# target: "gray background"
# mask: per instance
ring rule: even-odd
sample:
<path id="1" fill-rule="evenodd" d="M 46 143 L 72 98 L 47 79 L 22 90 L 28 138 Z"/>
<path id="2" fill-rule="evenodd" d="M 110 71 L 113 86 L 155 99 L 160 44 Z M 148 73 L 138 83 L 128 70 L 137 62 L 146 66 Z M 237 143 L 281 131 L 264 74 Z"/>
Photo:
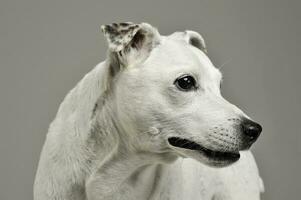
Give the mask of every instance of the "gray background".
<path id="1" fill-rule="evenodd" d="M 300 1 L 286 0 L 226 0 L 222 1 L 206 0 L 190 1 L 178 0 L 168 1 L 164 0 L 106 1 L 54 0 L 50 1 L 32 0 L 1 0 L 0 5 L 0 127 L 0 200 L 32 200 L 32 186 L 41 148 L 49 125 L 66 93 L 90 70 L 105 57 L 105 43 L 99 25 L 113 22 L 128 21 L 140 22 L 145 21 L 157 26 L 162 34 L 169 34 L 178 30 L 193 29 L 203 34 L 207 42 L 210 56 L 216 66 L 224 65 L 222 69 L 224 76 L 223 94 L 230 100 L 263 125 L 264 131 L 258 142 L 253 147 L 260 171 L 265 183 L 266 191 L 262 198 L 268 200 L 299 199 L 300 181 L 301 142 L 300 131 L 300 87 L 301 83 L 300 50 L 301 24 Z"/>

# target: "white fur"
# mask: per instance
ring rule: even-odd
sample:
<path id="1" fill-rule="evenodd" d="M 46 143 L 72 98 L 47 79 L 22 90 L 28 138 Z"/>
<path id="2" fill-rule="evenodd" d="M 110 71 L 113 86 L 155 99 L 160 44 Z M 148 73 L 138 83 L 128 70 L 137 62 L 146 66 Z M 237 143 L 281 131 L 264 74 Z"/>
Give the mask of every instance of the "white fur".
<path id="1" fill-rule="evenodd" d="M 168 200 L 211 199 L 254 200 L 259 199 L 263 188 L 253 156 L 250 151 L 242 151 L 240 160 L 229 166 L 221 168 L 211 167 L 219 163 L 213 163 L 206 157 L 193 151 L 174 148 L 167 143 L 167 138 L 171 136 L 181 136 L 197 142 L 210 149 L 235 151 L 239 151 L 239 134 L 233 127 L 234 122 L 227 120 L 241 116 L 248 117 L 239 109 L 225 100 L 220 94 L 219 85 L 221 78 L 221 73 L 213 65 L 205 53 L 187 43 L 187 34 L 198 34 L 192 31 L 184 33 L 177 33 L 167 36 L 155 35 L 157 43 L 151 51 L 145 49 L 129 51 L 127 56 L 123 58 L 127 66 L 119 71 L 115 77 L 110 77 L 109 72 L 111 66 L 109 59 L 99 64 L 80 81 L 75 88 L 71 90 L 62 103 L 55 119 L 50 126 L 44 146 L 42 151 L 34 186 L 34 200 L 92 200 L 117 199 L 132 200 L 137 199 Z M 185 93 L 177 91 L 173 84 L 174 80 L 183 73 L 188 73 L 195 76 L 199 85 L 199 92 Z M 212 138 L 214 127 L 228 130 L 232 138 L 226 138 L 218 133 Z M 141 53 L 144 59 L 137 62 L 133 53 Z M 141 24 L 149 29 L 149 25 Z M 224 139 L 222 143 L 217 139 Z"/>

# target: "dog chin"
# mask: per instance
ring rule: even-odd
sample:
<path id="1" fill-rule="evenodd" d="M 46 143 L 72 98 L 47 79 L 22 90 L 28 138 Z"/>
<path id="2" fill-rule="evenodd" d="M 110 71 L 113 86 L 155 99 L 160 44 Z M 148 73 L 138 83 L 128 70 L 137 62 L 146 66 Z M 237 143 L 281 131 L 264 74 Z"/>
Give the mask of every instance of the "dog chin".
<path id="1" fill-rule="evenodd" d="M 174 137 L 168 139 L 169 146 L 182 157 L 186 157 L 194 159 L 200 162 L 209 166 L 216 167 L 225 167 L 230 165 L 234 163 L 239 160 L 240 156 L 239 152 L 230 152 L 214 151 L 206 148 L 192 141 L 185 139 Z"/>

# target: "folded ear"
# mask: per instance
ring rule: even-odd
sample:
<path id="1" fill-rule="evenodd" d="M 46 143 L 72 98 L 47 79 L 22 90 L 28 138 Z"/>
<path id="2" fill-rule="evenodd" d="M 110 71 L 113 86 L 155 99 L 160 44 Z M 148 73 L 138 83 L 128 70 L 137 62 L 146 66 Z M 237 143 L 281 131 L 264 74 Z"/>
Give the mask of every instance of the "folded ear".
<path id="1" fill-rule="evenodd" d="M 116 73 L 118 71 L 123 67 L 130 67 L 142 62 L 148 57 L 150 53 L 154 46 L 160 42 L 160 35 L 156 28 L 146 23 L 136 24 L 129 22 L 123 23 L 116 23 L 100 26 L 107 40 L 108 44 L 108 59 L 112 68 L 112 73 Z"/>
<path id="2" fill-rule="evenodd" d="M 184 37 L 186 41 L 187 42 L 193 46 L 203 51 L 203 52 L 207 53 L 207 50 L 205 42 L 203 37 L 198 33 L 194 31 L 187 30 L 184 32 L 185 36 Z"/>

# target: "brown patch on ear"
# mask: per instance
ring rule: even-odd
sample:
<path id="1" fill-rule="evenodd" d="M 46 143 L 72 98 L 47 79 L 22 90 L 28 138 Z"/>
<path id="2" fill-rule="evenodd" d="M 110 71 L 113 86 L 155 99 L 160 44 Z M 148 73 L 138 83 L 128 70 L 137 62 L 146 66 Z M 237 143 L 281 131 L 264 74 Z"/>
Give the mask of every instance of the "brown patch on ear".
<path id="1" fill-rule="evenodd" d="M 107 25 L 102 25 L 101 28 L 107 40 L 109 49 L 112 52 L 118 52 L 123 50 L 128 51 L 130 47 L 138 49 L 141 49 L 145 43 L 152 44 L 154 44 L 158 39 L 159 41 L 159 35 L 160 35 L 157 30 L 157 29 L 146 23 L 136 24 L 130 22 L 127 22 L 123 23 L 114 23 Z"/>
<path id="2" fill-rule="evenodd" d="M 128 23 L 113 23 L 108 25 L 104 25 L 100 27 L 105 36 L 107 40 L 109 49 L 113 52 L 117 52 L 123 50 L 132 40 L 140 28 L 140 24 L 134 24 L 130 22 L 126 22 Z"/>
<path id="3" fill-rule="evenodd" d="M 159 43 L 160 39 L 160 35 L 156 28 L 146 23 L 136 24 L 129 22 L 123 23 L 114 23 L 107 25 L 100 26 L 107 40 L 109 49 L 108 56 L 110 63 L 112 59 L 112 67 L 116 64 L 123 65 L 120 67 L 114 67 L 111 74 L 115 74 L 123 66 L 133 66 L 144 61 L 149 55 L 152 49 Z"/>
<path id="4" fill-rule="evenodd" d="M 153 48 L 159 43 L 160 39 L 160 35 L 156 28 L 146 23 L 136 24 L 129 22 L 123 23 L 114 23 L 109 25 L 105 25 L 101 26 L 103 32 L 108 43 L 108 47 L 106 63 L 107 71 L 106 82 L 107 88 L 111 87 L 113 80 L 124 68 L 128 68 L 136 66 L 144 62 L 149 55 Z"/>

